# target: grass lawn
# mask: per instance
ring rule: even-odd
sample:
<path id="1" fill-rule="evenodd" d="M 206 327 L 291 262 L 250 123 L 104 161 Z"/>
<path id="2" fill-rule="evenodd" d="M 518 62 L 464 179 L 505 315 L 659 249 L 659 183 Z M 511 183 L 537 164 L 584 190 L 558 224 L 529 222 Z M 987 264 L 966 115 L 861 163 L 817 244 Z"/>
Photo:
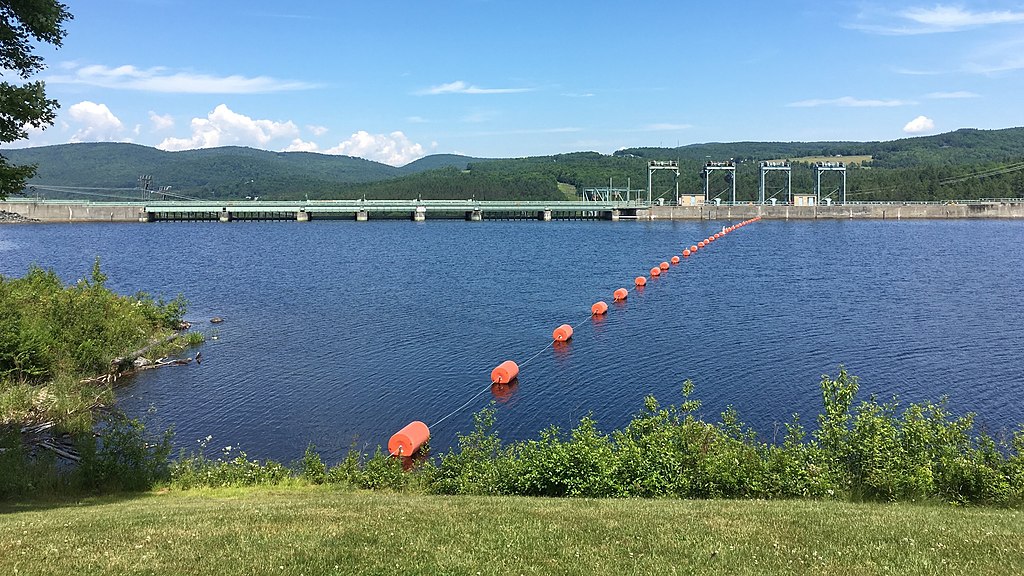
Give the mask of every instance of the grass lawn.
<path id="1" fill-rule="evenodd" d="M 895 505 L 802 501 L 560 500 L 523 498 L 451 497 L 335 491 L 328 488 L 296 488 L 177 491 L 67 503 L 0 504 L 0 574 L 695 574 L 1024 574 L 1024 511 L 952 507 L 941 505 Z"/>
<path id="2" fill-rule="evenodd" d="M 577 195 L 577 191 L 576 186 L 569 184 L 559 182 L 557 185 L 559 192 L 563 194 L 566 200 L 573 201 L 579 200 L 579 197 Z"/>
<path id="3" fill-rule="evenodd" d="M 843 162 L 848 165 L 855 163 L 862 165 L 872 160 L 872 155 L 852 155 L 848 156 L 811 156 L 795 158 L 790 158 L 790 162 L 804 162 L 808 163 L 825 162 Z M 776 162 L 784 161 L 782 159 L 777 159 Z"/>

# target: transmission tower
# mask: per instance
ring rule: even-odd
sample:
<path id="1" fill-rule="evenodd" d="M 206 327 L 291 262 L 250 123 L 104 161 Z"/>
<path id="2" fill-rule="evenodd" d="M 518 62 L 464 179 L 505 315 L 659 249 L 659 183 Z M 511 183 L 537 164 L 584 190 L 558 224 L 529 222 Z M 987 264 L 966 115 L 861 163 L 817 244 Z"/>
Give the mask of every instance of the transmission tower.
<path id="1" fill-rule="evenodd" d="M 147 193 L 150 191 L 152 182 L 152 175 L 141 175 L 138 179 L 141 198 L 144 202 L 147 198 Z"/>

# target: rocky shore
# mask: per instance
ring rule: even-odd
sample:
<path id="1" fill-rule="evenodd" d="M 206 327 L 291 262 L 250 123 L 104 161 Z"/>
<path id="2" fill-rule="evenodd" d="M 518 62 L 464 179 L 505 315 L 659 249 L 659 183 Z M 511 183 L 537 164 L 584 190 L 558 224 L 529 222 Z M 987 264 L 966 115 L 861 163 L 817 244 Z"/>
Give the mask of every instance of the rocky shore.
<path id="1" fill-rule="evenodd" d="M 40 220 L 29 218 L 17 213 L 0 210 L 0 224 L 7 223 L 23 223 L 40 222 Z"/>

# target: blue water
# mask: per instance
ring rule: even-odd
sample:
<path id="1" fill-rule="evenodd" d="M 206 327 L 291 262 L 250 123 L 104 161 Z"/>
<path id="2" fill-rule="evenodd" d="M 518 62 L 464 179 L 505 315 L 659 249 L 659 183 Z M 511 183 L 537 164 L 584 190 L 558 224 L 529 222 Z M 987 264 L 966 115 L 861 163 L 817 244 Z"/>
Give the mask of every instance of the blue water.
<path id="1" fill-rule="evenodd" d="M 33 263 L 52 268 L 69 282 L 86 275 L 98 255 L 114 289 L 126 293 L 143 290 L 170 298 L 181 292 L 190 300 L 189 319 L 215 337 L 202 346 L 203 364 L 144 372 L 118 388 L 119 406 L 160 426 L 174 424 L 178 446 L 192 448 L 209 434 L 211 447 L 240 446 L 253 456 L 292 461 L 312 442 L 331 460 L 352 446 L 370 450 L 413 419 L 432 424 L 481 391 L 466 409 L 432 428 L 434 448 L 444 450 L 471 427 L 473 412 L 496 400 L 499 432 L 506 439 L 530 438 L 550 424 L 568 428 L 590 413 L 605 431 L 625 425 L 649 394 L 666 403 L 679 401 L 682 381 L 694 379 L 705 417 L 713 420 L 728 404 L 768 439 L 796 411 L 810 428 L 820 407 L 818 381 L 842 364 L 861 379 L 861 394 L 921 401 L 948 395 L 955 411 L 976 411 L 981 428 L 995 433 L 1024 423 L 1024 309 L 1024 221 L 886 221 L 758 222 L 730 234 L 636 292 L 631 279 L 729 223 L 725 222 L 578 222 L 347 221 L 48 225 L 0 226 L 0 275 L 21 275 Z M 519 386 L 496 397 L 489 388 L 489 370 L 507 358 L 522 363 L 535 356 L 521 371 Z M 589 307 L 619 287 L 631 288 L 630 298 L 599 321 L 590 320 Z M 578 326 L 569 346 L 548 349 L 552 330 L 563 322 Z M 207 321 L 215 315 L 226 320 L 216 327 Z"/>

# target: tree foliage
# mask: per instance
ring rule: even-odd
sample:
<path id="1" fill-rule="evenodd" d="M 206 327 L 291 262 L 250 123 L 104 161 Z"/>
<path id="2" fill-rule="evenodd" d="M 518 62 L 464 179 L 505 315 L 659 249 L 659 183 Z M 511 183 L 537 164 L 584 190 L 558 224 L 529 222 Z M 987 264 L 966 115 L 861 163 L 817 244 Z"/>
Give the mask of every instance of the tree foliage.
<path id="1" fill-rule="evenodd" d="M 0 70 L 6 75 L 12 72 L 24 81 L 44 68 L 43 58 L 34 53 L 34 43 L 41 42 L 60 47 L 66 33 L 62 25 L 73 17 L 65 5 L 55 0 L 0 0 Z M 16 141 L 28 137 L 28 128 L 41 129 L 52 124 L 58 107 L 57 101 L 46 97 L 44 83 L 40 80 L 17 85 L 4 79 L 0 84 L 0 143 Z M 12 165 L 0 154 L 0 199 L 22 190 L 26 181 L 34 175 L 36 167 L 29 165 Z"/>
<path id="2" fill-rule="evenodd" d="M 124 143 L 81 143 L 7 151 L 12 161 L 39 164 L 38 175 L 29 182 L 38 185 L 41 197 L 68 198 L 42 189 L 43 185 L 122 188 L 132 190 L 140 174 L 151 174 L 156 187 L 170 186 L 172 193 L 203 199 L 240 199 L 257 196 L 264 200 L 377 198 L 402 199 L 556 200 L 581 194 L 586 188 L 646 189 L 648 160 L 678 160 L 679 168 L 678 187 L 681 193 L 704 192 L 703 165 L 707 159 L 736 161 L 737 201 L 756 201 L 759 187 L 759 161 L 789 159 L 792 164 L 793 193 L 812 193 L 815 175 L 810 162 L 822 159 L 847 162 L 847 199 L 862 201 L 939 201 L 959 199 L 1024 197 L 1024 127 L 998 130 L 965 129 L 939 135 L 882 142 L 748 142 L 700 144 L 673 148 L 633 148 L 606 155 L 594 151 L 509 159 L 483 159 L 452 155 L 432 155 L 398 168 L 359 158 L 311 153 L 275 152 L 236 147 L 170 152 Z M 652 198 L 674 199 L 676 181 L 671 171 L 656 172 L 652 185 Z M 709 197 L 730 200 L 732 186 L 717 173 L 709 184 Z M 827 174 L 822 177 L 822 194 L 838 199 L 839 175 Z M 780 173 L 766 183 L 766 196 L 785 201 Z"/>

